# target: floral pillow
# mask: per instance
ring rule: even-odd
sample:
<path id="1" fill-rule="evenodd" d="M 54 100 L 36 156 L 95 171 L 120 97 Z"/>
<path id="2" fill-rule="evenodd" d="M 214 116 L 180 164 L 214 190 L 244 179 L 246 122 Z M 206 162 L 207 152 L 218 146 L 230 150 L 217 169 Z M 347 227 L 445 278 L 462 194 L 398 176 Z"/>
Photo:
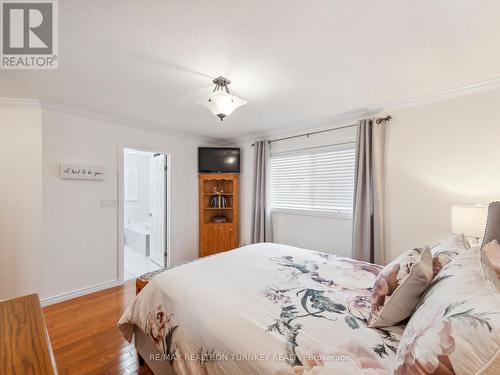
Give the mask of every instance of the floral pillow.
<path id="1" fill-rule="evenodd" d="M 432 282 L 406 327 L 396 355 L 395 375 L 418 374 L 500 374 L 500 281 L 495 278 L 492 283 L 486 276 L 491 270 L 491 265 L 478 246 L 455 257 Z"/>
<path id="2" fill-rule="evenodd" d="M 433 259 L 434 276 L 448 263 L 456 256 L 465 250 L 470 249 L 470 245 L 468 241 L 463 234 L 458 235 L 454 234 L 431 248 Z"/>
<path id="3" fill-rule="evenodd" d="M 372 289 L 371 298 L 371 315 L 369 321 L 369 327 L 392 326 L 409 317 L 418 303 L 421 296 L 424 292 L 431 282 L 433 276 L 432 257 L 430 249 L 427 247 L 410 250 L 404 253 L 390 263 L 381 271 L 376 280 Z"/>
<path id="4" fill-rule="evenodd" d="M 495 239 L 484 246 L 484 252 L 487 258 L 493 267 L 494 270 L 499 279 L 500 277 L 500 245 L 496 239 Z"/>

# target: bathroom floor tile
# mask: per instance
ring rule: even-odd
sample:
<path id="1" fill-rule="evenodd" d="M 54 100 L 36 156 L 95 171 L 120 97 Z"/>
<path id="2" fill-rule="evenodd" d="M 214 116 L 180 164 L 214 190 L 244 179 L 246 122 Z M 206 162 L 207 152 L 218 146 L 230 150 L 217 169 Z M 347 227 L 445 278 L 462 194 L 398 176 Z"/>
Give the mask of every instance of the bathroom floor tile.
<path id="1" fill-rule="evenodd" d="M 134 279 L 143 274 L 149 272 L 153 271 L 162 268 L 147 257 L 126 246 L 125 245 L 124 252 L 124 280 Z"/>

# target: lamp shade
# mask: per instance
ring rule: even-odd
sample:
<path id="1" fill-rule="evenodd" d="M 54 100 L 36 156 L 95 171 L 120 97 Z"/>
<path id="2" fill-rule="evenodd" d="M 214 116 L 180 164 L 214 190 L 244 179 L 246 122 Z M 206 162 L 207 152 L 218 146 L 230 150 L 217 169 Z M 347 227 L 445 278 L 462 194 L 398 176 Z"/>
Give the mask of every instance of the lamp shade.
<path id="1" fill-rule="evenodd" d="M 451 228 L 453 233 L 460 234 L 470 237 L 481 238 L 483 237 L 486 224 L 487 212 L 487 206 L 479 205 L 454 205 L 452 208 L 452 217 Z"/>
<path id="2" fill-rule="evenodd" d="M 214 115 L 218 116 L 221 120 L 225 117 L 230 115 L 234 110 L 248 102 L 231 94 L 222 90 L 217 90 L 212 93 L 205 98 L 199 101 L 198 103 L 208 108 Z"/>

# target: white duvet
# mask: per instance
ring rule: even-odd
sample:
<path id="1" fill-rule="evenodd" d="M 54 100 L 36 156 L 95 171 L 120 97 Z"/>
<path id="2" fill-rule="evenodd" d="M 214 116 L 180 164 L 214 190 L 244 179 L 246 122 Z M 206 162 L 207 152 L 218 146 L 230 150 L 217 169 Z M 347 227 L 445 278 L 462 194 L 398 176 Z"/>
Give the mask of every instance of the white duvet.
<path id="1" fill-rule="evenodd" d="M 118 324 L 125 338 L 131 341 L 135 325 L 145 332 L 163 355 L 159 360 L 169 361 L 178 374 L 389 374 L 403 327 L 392 327 L 388 329 L 373 329 L 365 326 L 370 304 L 370 290 L 381 267 L 375 265 L 313 251 L 275 244 L 263 243 L 248 246 L 202 259 L 161 273 L 148 284 L 129 306 Z"/>

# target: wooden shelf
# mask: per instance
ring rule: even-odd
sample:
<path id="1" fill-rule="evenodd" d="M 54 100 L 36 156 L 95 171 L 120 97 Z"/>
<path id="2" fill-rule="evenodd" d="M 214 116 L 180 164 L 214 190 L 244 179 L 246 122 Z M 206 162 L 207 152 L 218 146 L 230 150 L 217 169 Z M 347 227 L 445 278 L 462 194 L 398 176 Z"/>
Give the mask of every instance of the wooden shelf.
<path id="1" fill-rule="evenodd" d="M 239 174 L 206 174 L 200 173 L 199 178 L 199 254 L 201 257 L 237 248 L 239 245 L 239 206 L 238 202 L 239 188 Z M 224 197 L 227 207 L 212 207 L 213 197 Z M 218 216 L 224 216 L 227 222 L 219 223 L 212 221 Z M 222 191 L 225 193 L 213 193 L 214 189 L 218 192 Z"/>

